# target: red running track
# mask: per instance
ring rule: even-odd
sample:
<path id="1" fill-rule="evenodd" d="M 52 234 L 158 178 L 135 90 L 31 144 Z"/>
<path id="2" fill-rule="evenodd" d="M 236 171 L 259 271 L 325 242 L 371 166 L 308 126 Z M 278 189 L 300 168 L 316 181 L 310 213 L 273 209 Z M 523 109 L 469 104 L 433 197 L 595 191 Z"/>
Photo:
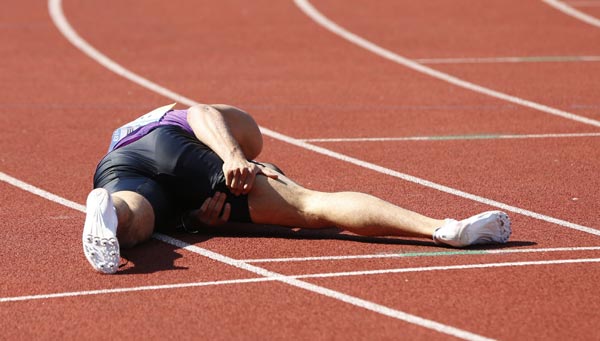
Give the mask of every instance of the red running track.
<path id="1" fill-rule="evenodd" d="M 214 3 L 183 0 L 170 2 L 64 1 L 64 11 L 73 28 L 92 45 L 123 66 L 167 88 L 198 101 L 231 103 L 251 111 L 262 126 L 299 139 L 471 135 L 593 133 L 586 137 L 445 140 L 369 142 L 314 142 L 319 146 L 399 172 L 596 230 L 600 225 L 597 169 L 600 162 L 599 128 L 550 115 L 456 87 L 381 58 L 334 35 L 314 23 L 290 1 L 223 1 Z M 232 339 L 447 339 L 449 335 L 310 291 L 264 278 L 256 274 L 156 240 L 124 253 L 128 262 L 115 277 L 92 273 L 79 248 L 83 213 L 1 182 L 0 234 L 3 241 L 0 298 L 0 324 L 6 339 L 101 338 L 109 332 L 116 337 Z M 333 231 L 315 232 L 261 228 L 249 232 L 231 229 L 198 235 L 173 235 L 187 243 L 285 275 L 330 274 L 302 280 L 374 304 L 434 321 L 448 327 L 495 339 L 598 339 L 600 298 L 594 292 L 600 276 L 598 236 L 520 214 L 512 214 L 514 229 L 512 241 L 493 254 L 477 248 L 458 255 L 425 241 L 358 237 Z M 90 188 L 93 168 L 104 152 L 112 128 L 169 100 L 108 71 L 73 47 L 53 25 L 45 3 L 22 0 L 0 13 L 1 90 L 0 172 L 79 204 L 83 203 Z M 485 1 L 376 2 L 367 6 L 355 1 L 321 0 L 312 2 L 323 14 L 347 29 L 402 56 L 413 58 L 600 56 L 600 31 L 539 2 Z M 263 160 L 274 160 L 301 183 L 320 190 L 361 190 L 432 216 L 466 216 L 492 207 L 318 154 L 268 137 Z M 600 119 L 598 98 L 599 62 L 546 62 L 539 58 L 538 62 L 433 64 L 429 66 L 471 82 L 592 119 Z M 249 260 L 344 255 L 346 259 L 294 260 L 253 263 Z M 145 291 L 93 292 L 89 291 L 165 285 Z M 69 297 L 42 297 L 11 301 L 15 297 L 78 292 Z M 551 248 L 580 248 L 573 250 L 533 252 Z M 176 288 L 184 283 L 205 283 L 201 286 Z M 580 8 L 597 16 L 594 8 Z"/>

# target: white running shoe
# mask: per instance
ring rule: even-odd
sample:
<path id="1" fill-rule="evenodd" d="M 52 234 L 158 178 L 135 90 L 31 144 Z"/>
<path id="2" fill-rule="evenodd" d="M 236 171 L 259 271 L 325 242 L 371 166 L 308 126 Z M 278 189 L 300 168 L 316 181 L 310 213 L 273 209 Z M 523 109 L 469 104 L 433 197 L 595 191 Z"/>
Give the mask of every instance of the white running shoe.
<path id="1" fill-rule="evenodd" d="M 435 231 L 433 237 L 434 242 L 438 244 L 443 244 L 455 247 L 463 247 L 477 244 L 500 243 L 506 243 L 511 233 L 511 223 L 507 214 L 500 211 L 488 211 L 460 221 L 450 219 L 446 219 L 446 223 Z"/>
<path id="2" fill-rule="evenodd" d="M 120 260 L 120 251 L 118 242 L 116 236 L 116 232 L 118 221 L 115 208 L 111 197 L 107 190 L 102 188 L 98 188 L 91 191 L 88 196 L 86 206 L 86 218 L 83 231 L 82 238 L 84 254 L 89 262 L 97 271 L 109 274 L 115 273 L 118 268 Z"/>

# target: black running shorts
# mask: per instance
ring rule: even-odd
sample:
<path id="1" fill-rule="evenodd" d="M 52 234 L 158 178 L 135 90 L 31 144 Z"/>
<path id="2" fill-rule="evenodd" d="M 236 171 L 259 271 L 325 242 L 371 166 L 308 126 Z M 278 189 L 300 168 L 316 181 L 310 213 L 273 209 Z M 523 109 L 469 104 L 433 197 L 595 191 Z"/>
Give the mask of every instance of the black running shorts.
<path id="1" fill-rule="evenodd" d="M 222 170 L 223 162 L 213 151 L 201 142 L 192 134 L 177 126 L 166 125 L 158 127 L 142 138 L 134 142 L 109 153 L 98 164 L 94 177 L 94 188 L 102 187 L 113 193 L 119 191 L 134 191 L 145 197 L 153 207 L 155 218 L 155 229 L 164 231 L 175 226 L 180 220 L 181 215 L 190 210 L 199 208 L 206 199 L 217 191 L 227 194 L 227 201 L 231 206 L 230 222 L 251 222 L 248 206 L 247 195 L 234 196 L 225 185 L 225 178 Z"/>

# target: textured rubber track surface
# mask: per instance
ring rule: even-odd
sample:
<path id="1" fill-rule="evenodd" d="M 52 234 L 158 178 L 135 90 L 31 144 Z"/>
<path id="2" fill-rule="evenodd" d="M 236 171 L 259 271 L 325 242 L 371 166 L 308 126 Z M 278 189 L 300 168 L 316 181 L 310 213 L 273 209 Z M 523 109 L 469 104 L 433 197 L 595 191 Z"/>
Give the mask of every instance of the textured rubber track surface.
<path id="1" fill-rule="evenodd" d="M 387 61 L 345 41 L 316 25 L 290 1 L 117 1 L 64 1 L 65 16 L 84 39 L 125 67 L 176 92 L 205 103 L 229 103 L 249 110 L 264 127 L 297 138 L 378 137 L 567 133 L 600 132 L 598 128 L 557 117 L 458 88 Z M 117 337 L 236 339 L 447 339 L 449 335 L 264 278 L 154 239 L 134 250 L 122 250 L 123 263 L 115 276 L 102 276 L 91 269 L 81 251 L 81 232 L 85 215 L 0 181 L 0 238 L 2 242 L 0 277 L 0 325 L 6 339 L 101 338 L 109 324 Z M 260 263 L 262 268 L 289 276 L 397 269 L 428 269 L 403 272 L 308 278 L 304 281 L 403 312 L 493 339 L 588 339 L 597 333 L 599 296 L 594 294 L 600 277 L 600 250 L 489 254 L 481 247 L 456 255 L 430 241 L 358 237 L 333 230 L 314 232 L 265 227 L 249 231 L 231 228 L 199 235 L 172 235 L 181 240 L 235 259 L 397 254 L 407 257 Z M 96 163 L 104 153 L 113 128 L 169 100 L 113 74 L 74 48 L 52 24 L 45 1 L 18 1 L 0 12 L 0 171 L 73 202 L 84 204 Z M 597 137 L 542 139 L 316 143 L 328 149 L 481 196 L 595 229 L 600 227 L 599 187 L 600 141 Z M 600 55 L 600 31 L 538 2 L 506 1 L 379 1 L 366 6 L 359 1 L 317 0 L 311 3 L 339 25 L 394 52 L 410 58 Z M 262 160 L 274 161 L 298 182 L 319 190 L 360 190 L 432 216 L 462 218 L 495 208 L 381 174 L 268 138 Z M 499 91 L 598 120 L 599 62 L 545 62 L 533 63 L 453 64 L 434 65 L 438 70 Z M 598 236 L 512 213 L 513 236 L 501 250 L 512 251 L 559 247 L 600 246 Z M 489 263 L 489 267 L 460 269 L 456 266 Z M 579 8 L 592 15 L 599 15 L 597 8 Z M 185 283 L 206 283 L 191 287 L 174 287 Z M 61 297 L 37 296 L 73 292 Z M 17 301 L 7 299 L 34 295 Z M 510 262 L 511 266 L 490 266 Z"/>

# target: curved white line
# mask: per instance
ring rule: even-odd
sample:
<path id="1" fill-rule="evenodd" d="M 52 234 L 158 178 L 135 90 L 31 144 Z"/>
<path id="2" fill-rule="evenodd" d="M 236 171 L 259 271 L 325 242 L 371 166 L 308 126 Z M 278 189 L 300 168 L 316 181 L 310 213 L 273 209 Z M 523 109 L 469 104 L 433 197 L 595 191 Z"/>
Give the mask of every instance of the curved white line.
<path id="1" fill-rule="evenodd" d="M 111 71 L 133 82 L 154 92 L 181 103 L 191 106 L 199 104 L 192 100 L 150 81 L 149 80 L 134 73 L 115 62 L 100 52 L 80 37 L 70 25 L 63 12 L 61 0 L 48 0 L 48 7 L 50 15 L 54 23 L 67 40 L 80 50 L 91 58 Z"/>
<path id="2" fill-rule="evenodd" d="M 556 0 L 543 0 L 541 1 L 556 9 L 566 14 L 584 22 L 593 26 L 600 28 L 600 19 L 597 18 L 582 12 L 560 1 Z"/>
<path id="3" fill-rule="evenodd" d="M 384 174 L 460 197 L 519 214 L 591 234 L 600 236 L 600 231 L 595 229 L 513 206 L 462 191 L 413 176 L 399 172 L 311 144 L 262 127 L 263 134 L 283 142 L 333 158 Z M 101 53 L 80 37 L 69 24 L 62 10 L 61 0 L 48 0 L 50 15 L 56 26 L 68 40 L 85 54 L 97 61 L 110 70 L 133 82 L 171 99 L 190 106 L 198 103 L 146 79 L 124 68 Z"/>
<path id="4" fill-rule="evenodd" d="M 461 79 L 423 65 L 379 46 L 355 34 L 350 32 L 327 18 L 310 4 L 308 0 L 294 0 L 295 4 L 308 16 L 317 23 L 328 30 L 350 42 L 363 48 L 379 56 L 421 73 L 466 89 L 533 109 L 550 114 L 568 119 L 597 127 L 600 127 L 600 121 L 585 117 L 537 103 L 523 99 L 484 87 Z"/>

